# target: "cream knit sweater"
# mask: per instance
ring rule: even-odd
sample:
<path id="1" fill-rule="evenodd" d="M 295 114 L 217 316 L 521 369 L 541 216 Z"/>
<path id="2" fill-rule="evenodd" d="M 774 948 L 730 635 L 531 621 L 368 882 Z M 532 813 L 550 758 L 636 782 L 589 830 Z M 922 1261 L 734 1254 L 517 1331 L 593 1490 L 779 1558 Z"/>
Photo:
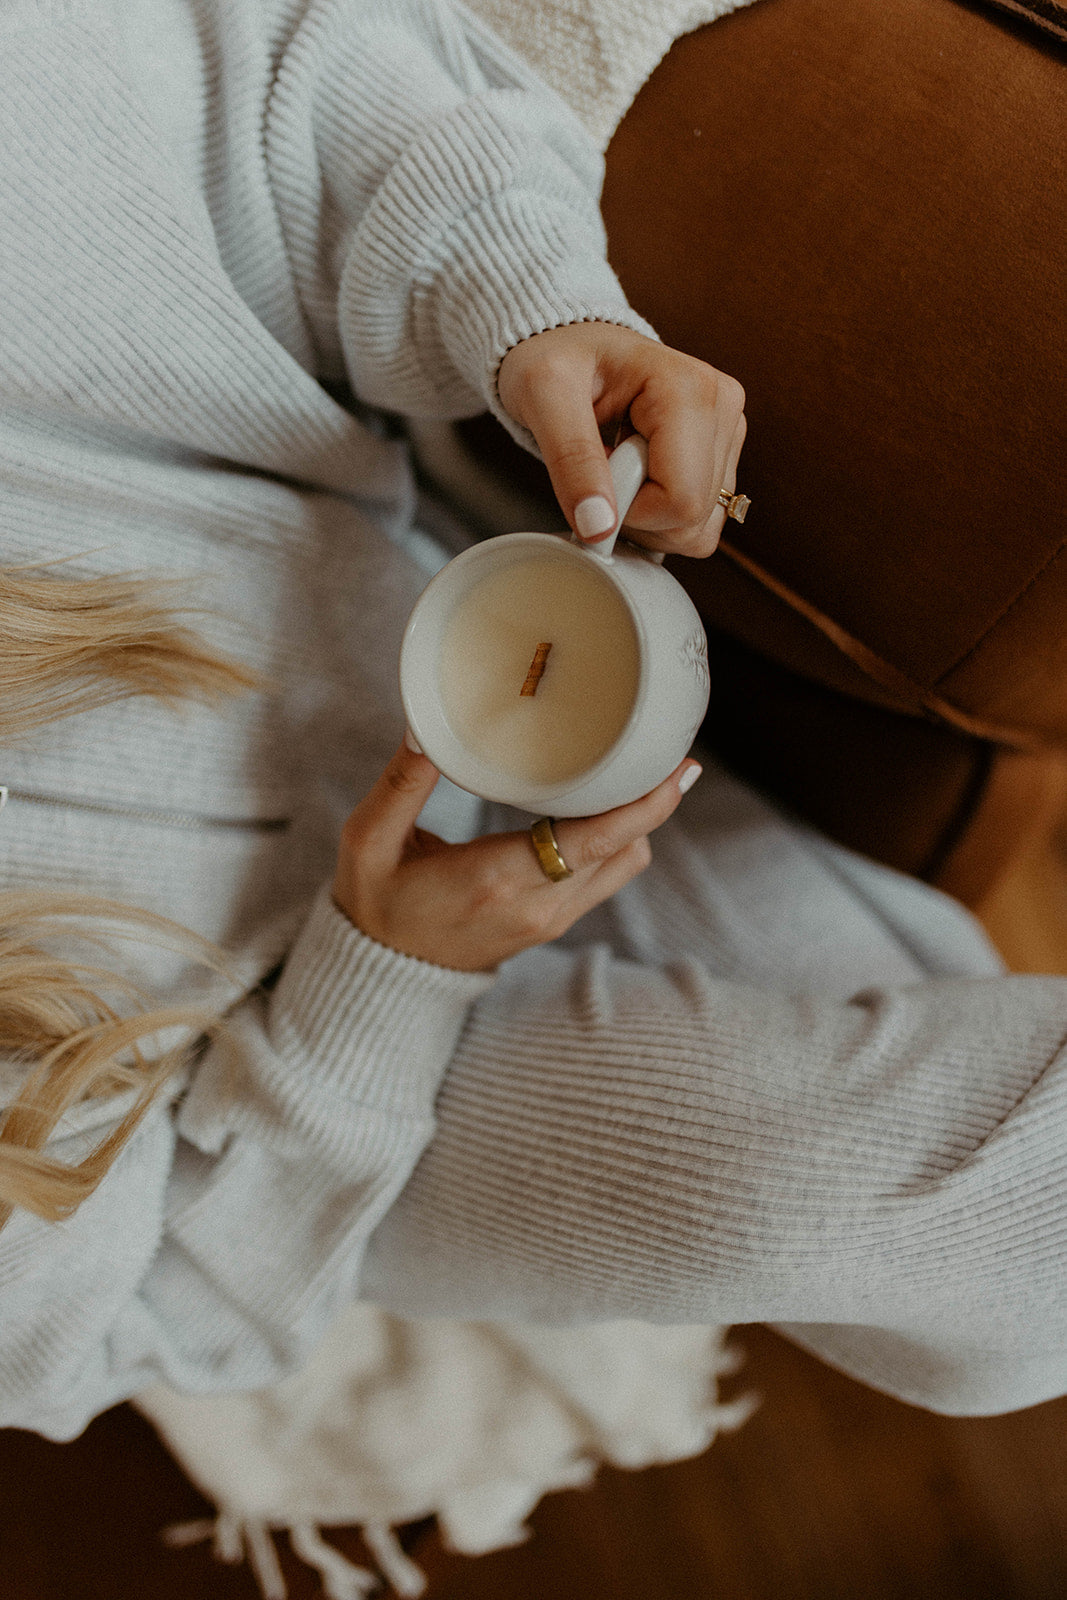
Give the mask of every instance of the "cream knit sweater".
<path id="1" fill-rule="evenodd" d="M 337 827 L 400 731 L 393 673 L 399 627 L 423 576 L 410 552 L 410 476 L 381 413 L 457 414 L 489 404 L 500 354 L 534 329 L 577 318 L 633 319 L 603 258 L 596 152 L 577 122 L 474 22 L 432 0 L 156 0 L 143 11 L 86 0 L 14 0 L 1 12 L 0 456 L 5 560 L 71 557 L 75 570 L 144 569 L 187 577 L 209 636 L 271 671 L 281 688 L 225 712 L 173 715 L 136 702 L 67 720 L 2 756 L 12 800 L 0 820 L 2 882 L 68 884 L 161 909 L 236 950 L 239 993 L 202 981 L 174 954 L 133 947 L 126 961 L 164 1000 L 198 994 L 233 1021 L 228 1042 L 205 1049 L 185 1094 L 150 1116 L 96 1195 L 59 1228 L 19 1214 L 0 1237 L 0 1419 L 61 1437 L 154 1379 L 197 1391 L 264 1385 L 303 1360 L 341 1307 L 360 1291 L 412 1314 L 535 1319 L 778 1320 L 830 1359 L 905 1398 L 963 1412 L 1022 1406 L 1067 1388 L 1067 1303 L 1062 1272 L 1067 983 L 1004 977 L 978 928 L 951 902 L 797 829 L 713 768 L 660 839 L 655 868 L 565 944 L 512 961 L 492 982 L 409 961 L 360 937 L 317 891 L 330 874 Z M 114 1115 L 109 1104 L 85 1106 L 64 1132 L 72 1152 Z M 447 828 L 476 823 L 461 796 L 444 795 Z"/>

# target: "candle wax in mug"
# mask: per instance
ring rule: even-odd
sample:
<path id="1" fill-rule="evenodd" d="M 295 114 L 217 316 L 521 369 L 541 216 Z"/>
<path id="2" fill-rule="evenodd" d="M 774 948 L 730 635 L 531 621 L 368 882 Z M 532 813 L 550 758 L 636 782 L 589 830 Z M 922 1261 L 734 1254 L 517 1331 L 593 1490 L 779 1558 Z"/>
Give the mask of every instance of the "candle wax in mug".
<path id="1" fill-rule="evenodd" d="M 444 630 L 439 669 L 442 706 L 454 734 L 487 764 L 524 782 L 544 786 L 571 778 L 596 764 L 620 735 L 630 715 L 637 690 L 639 657 L 636 630 L 627 607 L 607 580 L 576 562 L 537 557 L 505 565 L 477 582 L 458 603 Z M 521 692 L 540 643 L 552 644 L 535 695 Z"/>

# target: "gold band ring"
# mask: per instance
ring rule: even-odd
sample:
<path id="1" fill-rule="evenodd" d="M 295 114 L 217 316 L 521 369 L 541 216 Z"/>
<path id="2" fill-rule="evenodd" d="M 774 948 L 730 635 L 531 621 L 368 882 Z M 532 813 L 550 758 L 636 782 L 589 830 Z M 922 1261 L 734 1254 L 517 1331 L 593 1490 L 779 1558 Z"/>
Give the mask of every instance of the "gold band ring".
<path id="1" fill-rule="evenodd" d="M 539 865 L 546 876 L 553 882 L 560 882 L 572 875 L 572 870 L 568 867 L 561 854 L 555 837 L 552 818 L 545 816 L 534 822 L 531 827 L 530 834 Z"/>
<path id="2" fill-rule="evenodd" d="M 717 497 L 717 504 L 725 509 L 728 517 L 743 524 L 751 503 L 750 499 L 742 493 L 732 493 L 724 488 Z"/>

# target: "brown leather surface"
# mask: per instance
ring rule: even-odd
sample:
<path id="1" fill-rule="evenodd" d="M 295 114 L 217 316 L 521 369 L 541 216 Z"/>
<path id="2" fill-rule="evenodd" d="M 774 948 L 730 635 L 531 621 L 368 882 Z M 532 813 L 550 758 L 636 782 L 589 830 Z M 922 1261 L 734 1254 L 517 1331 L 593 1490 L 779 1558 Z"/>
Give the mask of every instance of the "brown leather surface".
<path id="1" fill-rule="evenodd" d="M 712 690 L 707 721 L 708 737 L 720 757 L 787 808 L 838 841 L 890 865 L 929 879 L 936 875 L 965 832 L 983 793 L 992 757 L 991 748 L 978 741 L 841 696 L 798 675 L 784 672 L 765 655 L 713 630 L 709 630 L 709 662 Z"/>
<path id="2" fill-rule="evenodd" d="M 1067 641 L 1059 622 L 1067 605 L 1067 344 L 1063 332 L 1067 293 L 1067 51 L 1043 47 L 954 0 L 763 0 L 677 43 L 624 120 L 610 149 L 604 203 L 613 261 L 631 299 L 667 340 L 734 374 L 747 386 L 750 428 L 742 478 L 755 506 L 734 540 L 747 553 L 912 677 L 977 714 L 989 709 L 1067 740 Z M 779 606 L 744 579 L 721 596 L 725 575 L 715 562 L 690 574 L 710 620 L 804 671 L 806 648 L 777 639 Z M 814 676 L 825 652 L 810 639 Z"/>
<path id="3" fill-rule="evenodd" d="M 632 301 L 667 339 L 743 381 L 750 427 L 739 483 L 755 502 L 744 527 L 728 526 L 736 547 L 920 686 L 972 714 L 1067 746 L 1067 204 L 1067 51 L 987 9 L 948 0 L 764 0 L 676 43 L 624 119 L 608 153 L 604 206 L 612 260 Z M 966 899 L 984 893 L 1015 845 L 1018 822 L 1045 792 L 1062 758 L 1012 760 L 977 740 L 889 710 L 902 704 L 751 576 L 719 556 L 707 563 L 677 563 L 730 667 L 708 724 L 713 738 L 737 767 L 834 836 L 887 862 L 936 879 L 967 836 Z"/>

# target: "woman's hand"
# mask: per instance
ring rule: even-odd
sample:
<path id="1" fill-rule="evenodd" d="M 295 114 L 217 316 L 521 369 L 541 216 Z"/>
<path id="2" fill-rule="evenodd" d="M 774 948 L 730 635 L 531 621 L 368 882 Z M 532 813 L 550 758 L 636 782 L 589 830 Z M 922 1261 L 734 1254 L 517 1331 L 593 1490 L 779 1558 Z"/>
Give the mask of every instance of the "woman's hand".
<path id="1" fill-rule="evenodd" d="M 333 889 L 334 901 L 357 928 L 388 947 L 439 965 L 466 971 L 488 970 L 524 949 L 561 935 L 583 914 L 613 894 L 650 863 L 648 834 L 668 818 L 702 769 L 688 758 L 670 777 L 643 799 L 592 818 L 559 821 L 554 828 L 559 848 L 573 875 L 558 884 L 547 879 L 538 862 L 528 831 L 487 836 L 453 846 L 415 826 L 438 778 L 435 766 L 404 743 L 369 794 L 355 808 L 344 827 Z"/>
<path id="2" fill-rule="evenodd" d="M 557 497 L 570 526 L 583 538 L 604 537 L 614 524 L 616 504 L 600 430 L 627 418 L 649 443 L 649 476 L 626 517 L 627 532 L 652 549 L 705 557 L 715 549 L 727 515 L 716 499 L 723 489 L 735 491 L 738 460 L 745 437 L 744 392 L 739 382 L 702 362 L 623 327 L 605 323 L 577 323 L 534 335 L 508 351 L 498 371 L 498 393 L 508 414 L 532 433 L 542 453 Z"/>

